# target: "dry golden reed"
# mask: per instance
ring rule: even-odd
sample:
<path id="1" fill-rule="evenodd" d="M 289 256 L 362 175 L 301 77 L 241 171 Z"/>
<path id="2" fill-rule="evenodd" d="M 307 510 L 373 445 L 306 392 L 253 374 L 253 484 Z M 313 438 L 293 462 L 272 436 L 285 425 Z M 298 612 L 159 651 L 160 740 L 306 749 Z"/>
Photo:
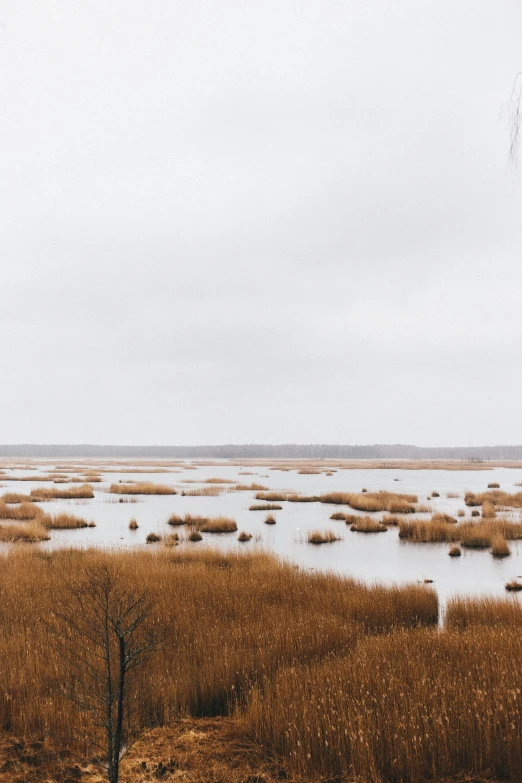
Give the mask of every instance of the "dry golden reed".
<path id="1" fill-rule="evenodd" d="M 156 484 L 152 482 L 135 482 L 137 483 L 127 484 L 121 483 L 111 484 L 109 492 L 113 494 L 149 495 L 176 495 L 177 491 L 175 488 L 167 485 L 160 484 Z"/>
<path id="2" fill-rule="evenodd" d="M 245 713 L 252 735 L 270 751 L 281 755 L 305 778 L 318 774 L 330 779 L 411 783 L 440 779 L 466 772 L 468 776 L 486 774 L 518 781 L 522 767 L 522 636 L 519 629 L 479 627 L 464 631 L 410 631 L 362 640 L 351 654 L 320 663 L 284 668 L 273 680 L 255 688 Z"/>
<path id="3" fill-rule="evenodd" d="M 44 553 L 24 548 L 10 552 L 0 568 L 0 683 L 0 726 L 16 735 L 37 737 L 43 734 L 72 738 L 77 720 L 76 707 L 63 696 L 63 670 L 60 657 L 54 652 L 45 619 L 69 595 L 66 575 L 80 583 L 84 573 L 108 565 L 121 584 L 148 591 L 155 605 L 153 622 L 164 631 L 165 641 L 152 664 L 136 673 L 138 717 L 142 727 L 166 724 L 184 714 L 203 715 L 227 714 L 239 700 L 245 699 L 253 684 L 272 677 L 280 667 L 298 665 L 332 655 L 352 652 L 358 639 L 368 633 L 389 633 L 393 628 L 436 624 L 438 616 L 437 596 L 432 589 L 417 585 L 402 587 L 372 587 L 335 576 L 303 572 L 264 553 L 226 553 L 205 549 L 150 547 L 145 551 L 107 553 L 99 551 L 59 550 Z"/>

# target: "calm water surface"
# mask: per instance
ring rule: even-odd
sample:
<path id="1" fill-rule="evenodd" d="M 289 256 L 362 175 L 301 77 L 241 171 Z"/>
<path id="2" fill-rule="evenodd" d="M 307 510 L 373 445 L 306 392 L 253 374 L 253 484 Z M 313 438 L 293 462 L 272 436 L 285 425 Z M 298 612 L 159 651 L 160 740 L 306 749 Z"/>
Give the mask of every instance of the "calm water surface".
<path id="1" fill-rule="evenodd" d="M 51 540 L 39 545 L 43 550 L 66 546 L 126 548 L 145 545 L 146 535 L 152 531 L 165 536 L 174 531 L 166 522 L 171 514 L 225 515 L 235 519 L 239 529 L 253 534 L 252 542 L 239 544 L 237 534 L 219 535 L 203 534 L 204 542 L 226 549 L 243 551 L 256 546 L 269 550 L 307 569 L 326 570 L 362 579 L 368 582 L 401 583 L 431 579 L 443 602 L 452 594 L 476 594 L 505 595 L 505 582 L 522 575 L 522 542 L 510 542 L 511 556 L 503 560 L 495 560 L 488 551 L 462 551 L 461 558 L 449 558 L 447 544 L 415 544 L 399 541 L 397 528 L 390 528 L 386 533 L 370 535 L 351 532 L 344 523 L 328 519 L 338 507 L 316 503 L 282 503 L 283 510 L 274 512 L 278 523 L 272 527 L 264 524 L 265 512 L 252 512 L 247 509 L 254 501 L 254 491 L 224 492 L 217 497 L 159 496 L 137 496 L 137 503 L 118 503 L 118 496 L 107 493 L 111 482 L 151 481 L 175 486 L 179 491 L 206 485 L 197 483 L 183 484 L 186 480 L 202 482 L 211 477 L 230 479 L 244 484 L 259 483 L 269 488 L 315 494 L 336 490 L 359 492 L 363 487 L 370 491 L 386 490 L 417 494 L 420 503 L 428 503 L 433 511 L 440 510 L 456 516 L 458 509 L 465 509 L 467 518 L 471 515 L 463 500 L 465 490 L 484 492 L 489 482 L 496 481 L 507 492 L 519 491 L 515 484 L 522 481 L 522 470 L 497 468 L 493 470 L 465 471 L 433 470 L 338 470 L 332 475 L 300 475 L 294 470 L 287 472 L 268 470 L 265 466 L 244 468 L 225 463 L 218 466 L 200 466 L 196 469 L 157 474 L 119 473 L 102 474 L 104 482 L 92 485 L 96 496 L 91 500 L 62 500 L 40 505 L 51 513 L 66 510 L 96 522 L 96 527 L 69 531 L 51 531 Z M 307 544 L 307 531 L 332 529 L 343 537 L 340 541 L 320 546 Z M 2 491 L 29 493 L 39 482 L 2 482 Z M 138 531 L 129 531 L 130 518 L 136 518 L 139 527 Z M 67 488 L 75 485 L 45 483 L 47 487 Z M 28 471 L 9 471 L 11 475 L 27 475 Z M 441 497 L 427 500 L 433 491 L 439 492 Z M 44 474 L 48 473 L 50 465 L 38 468 Z M 446 493 L 459 493 L 459 498 L 448 498 Z M 199 545 L 187 542 L 180 545 L 193 548 Z M 518 520 L 518 511 L 512 517 Z"/>

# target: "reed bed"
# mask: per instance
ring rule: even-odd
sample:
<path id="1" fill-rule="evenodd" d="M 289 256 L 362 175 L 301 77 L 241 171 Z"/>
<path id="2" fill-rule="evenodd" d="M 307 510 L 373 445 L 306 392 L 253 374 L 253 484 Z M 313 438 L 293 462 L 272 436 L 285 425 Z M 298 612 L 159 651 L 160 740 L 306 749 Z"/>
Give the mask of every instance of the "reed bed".
<path id="1" fill-rule="evenodd" d="M 522 492 L 512 494 L 499 490 L 491 490 L 491 491 L 477 494 L 470 492 L 466 492 L 464 499 L 466 505 L 471 507 L 476 506 L 481 506 L 485 502 L 489 502 L 496 506 L 500 506 L 508 508 L 522 508 Z"/>
<path id="2" fill-rule="evenodd" d="M 177 490 L 173 487 L 162 484 L 156 484 L 152 482 L 138 482 L 130 484 L 119 483 L 111 484 L 109 492 L 113 494 L 149 495 L 177 495 Z"/>
<path id="3" fill-rule="evenodd" d="M 260 504 L 255 504 L 250 506 L 249 509 L 251 511 L 265 511 L 280 510 L 283 508 L 280 504 L 268 503 L 264 503 Z"/>
<path id="4" fill-rule="evenodd" d="M 394 493 L 383 491 L 382 492 L 372 493 L 363 492 L 359 493 L 333 492 L 320 495 L 300 495 L 296 493 L 280 492 L 271 492 L 259 493 L 255 496 L 257 500 L 274 501 L 305 502 L 317 502 L 336 505 L 347 505 L 356 510 L 366 512 L 381 512 L 385 511 L 394 514 L 405 514 L 414 513 L 416 509 L 414 504 L 419 500 L 416 495 Z"/>
<path id="5" fill-rule="evenodd" d="M 79 529 L 89 527 L 95 527 L 95 522 L 89 522 L 83 518 L 67 513 L 59 513 L 54 515 L 47 514 L 43 515 L 39 521 L 48 530 L 54 529 L 58 530 L 63 529 Z"/>
<path id="6" fill-rule="evenodd" d="M 265 517 L 264 522 L 264 524 L 271 525 L 275 525 L 276 523 L 276 519 L 274 515 L 273 514 L 269 514 Z"/>
<path id="7" fill-rule="evenodd" d="M 336 541 L 341 540 L 341 536 L 340 536 L 331 530 L 316 530 L 312 531 L 308 531 L 307 538 L 308 543 L 315 545 L 319 545 L 323 544 L 332 543 Z"/>
<path id="8" fill-rule="evenodd" d="M 256 500 L 271 502 L 282 502 L 287 501 L 288 493 L 277 492 L 275 491 L 268 492 L 258 492 L 255 496 Z"/>
<path id="9" fill-rule="evenodd" d="M 94 493 L 92 487 L 88 484 L 83 484 L 79 486 L 66 489 L 44 488 L 36 488 L 30 491 L 31 499 L 37 501 L 49 501 L 55 499 L 90 499 L 94 498 Z"/>
<path id="10" fill-rule="evenodd" d="M 507 557 L 511 555 L 511 551 L 507 543 L 505 538 L 501 534 L 494 537 L 491 541 L 491 552 L 494 558 L 503 558 Z"/>
<path id="11" fill-rule="evenodd" d="M 222 487 L 218 485 L 210 485 L 210 486 L 189 490 L 184 488 L 181 493 L 182 496 L 195 497 L 201 496 L 206 497 L 215 497 L 220 495 L 222 491 Z"/>
<path id="12" fill-rule="evenodd" d="M 261 484 L 257 483 L 252 483 L 250 484 L 237 484 L 231 488 L 230 486 L 230 491 L 265 491 L 269 488 Z"/>
<path id="13" fill-rule="evenodd" d="M 463 522 L 455 524 L 441 521 L 434 515 L 431 520 L 401 520 L 399 524 L 399 538 L 418 543 L 449 542 L 461 542 L 462 547 L 484 549 L 491 547 L 494 540 L 502 537 L 507 540 L 518 540 L 522 538 L 522 523 L 500 519 Z"/>
<path id="14" fill-rule="evenodd" d="M 196 527 L 201 532 L 217 534 L 237 532 L 237 523 L 232 519 L 222 516 L 218 516 L 213 518 L 207 518 Z"/>
<path id="15" fill-rule="evenodd" d="M 481 596 L 483 597 L 453 597 L 447 603 L 444 617 L 445 627 L 449 629 L 460 630 L 465 630 L 472 627 L 483 626 L 494 628 L 502 627 L 522 629 L 522 605 L 519 600 L 512 598 L 500 598 Z"/>
<path id="16" fill-rule="evenodd" d="M 399 523 L 399 538 L 408 541 L 415 543 L 432 543 L 460 541 L 461 533 L 459 526 L 442 522 L 437 522 L 421 520 L 401 520 Z"/>
<path id="17" fill-rule="evenodd" d="M 351 525 L 350 530 L 354 532 L 366 533 L 368 534 L 386 532 L 389 528 L 371 517 L 364 516 L 362 517 L 357 517 L 355 521 Z"/>
<path id="18" fill-rule="evenodd" d="M 222 516 L 212 517 L 208 517 L 186 513 L 183 517 L 176 514 L 171 515 L 168 520 L 168 524 L 172 526 L 189 526 L 201 532 L 216 533 L 227 533 L 237 531 L 237 525 L 235 520 Z"/>
<path id="19" fill-rule="evenodd" d="M 23 502 L 18 505 L 14 505 L 0 502 L 0 519 L 10 519 L 23 521 L 36 519 L 42 516 L 43 512 L 39 507 L 32 502 Z"/>
<path id="20" fill-rule="evenodd" d="M 273 680 L 255 688 L 245 714 L 252 736 L 269 750 L 283 756 L 302 777 L 322 775 L 330 779 L 416 783 L 425 780 L 438 780 L 455 775 L 487 775 L 519 781 L 522 764 L 522 692 L 520 686 L 522 675 L 522 636 L 519 629 L 479 627 L 464 631 L 410 631 L 362 640 L 350 655 L 324 662 L 286 668 L 276 674 Z"/>
<path id="21" fill-rule="evenodd" d="M 365 634 L 388 633 L 394 628 L 436 624 L 438 615 L 437 597 L 432 589 L 417 585 L 406 587 L 371 587 L 338 576 L 302 572 L 263 553 L 222 553 L 211 549 L 151 547 L 146 550 L 113 553 L 76 550 L 45 552 L 23 549 L 12 550 L 0 568 L 0 683 L 0 727 L 18 736 L 37 737 L 45 734 L 73 738 L 79 718 L 75 705 L 63 696 L 63 666 L 53 647 L 45 618 L 68 599 L 69 589 L 66 577 L 81 585 L 87 571 L 107 565 L 121 584 L 148 591 L 155 605 L 153 622 L 164 630 L 165 642 L 149 666 L 136 671 L 138 718 L 143 727 L 166 724 L 187 713 L 197 716 L 228 714 L 239 701 L 245 700 L 253 684 L 272 677 L 283 666 L 296 666 L 335 654 L 350 653 Z M 27 532 L 29 524 L 20 525 Z"/>
<path id="22" fill-rule="evenodd" d="M 238 541 L 243 543 L 248 541 L 252 539 L 252 534 L 243 531 L 239 533 L 238 537 Z"/>
<path id="23" fill-rule="evenodd" d="M 448 553 L 450 557 L 460 557 L 462 553 L 461 549 L 458 545 L 454 545 L 450 548 Z"/>
<path id="24" fill-rule="evenodd" d="M 38 521 L 34 520 L 29 522 L 20 524 L 4 524 L 0 525 L 0 541 L 6 543 L 36 543 L 50 538 L 46 528 Z"/>

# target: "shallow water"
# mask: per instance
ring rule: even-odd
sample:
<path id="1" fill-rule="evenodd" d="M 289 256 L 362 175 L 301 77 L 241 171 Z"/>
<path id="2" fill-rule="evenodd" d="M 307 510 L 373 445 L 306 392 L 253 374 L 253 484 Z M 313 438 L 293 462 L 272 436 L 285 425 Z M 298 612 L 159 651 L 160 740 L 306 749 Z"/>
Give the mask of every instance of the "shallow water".
<path id="1" fill-rule="evenodd" d="M 247 543 L 238 543 L 236 534 L 217 535 L 203 534 L 204 542 L 226 549 L 247 550 L 255 546 L 270 550 L 306 569 L 327 570 L 373 582 L 400 583 L 431 579 L 443 603 L 452 594 L 476 594 L 505 595 L 505 582 L 522 575 L 522 542 L 510 542 L 511 556 L 503 560 L 495 560 L 488 551 L 462 550 L 461 558 L 449 558 L 447 544 L 415 544 L 399 541 L 397 528 L 374 535 L 351 532 L 346 523 L 328 519 L 339 507 L 316 503 L 282 503 L 283 510 L 274 512 L 278 524 L 268 527 L 263 521 L 267 513 L 247 509 L 254 501 L 255 491 L 225 491 L 217 497 L 161 496 L 137 496 L 134 503 L 118 502 L 120 497 L 107 493 L 111 482 L 148 481 L 173 485 L 180 491 L 206 486 L 191 482 L 219 477 L 247 484 L 255 482 L 274 490 L 281 489 L 308 494 L 318 494 L 334 490 L 359 492 L 363 487 L 370 491 L 386 490 L 416 494 L 423 504 L 434 490 L 441 496 L 428 501 L 431 509 L 456 515 L 459 509 L 466 509 L 466 519 L 471 515 L 463 502 L 464 491 L 485 491 L 488 483 L 495 481 L 507 492 L 519 491 L 515 484 L 522 481 L 522 470 L 498 468 L 486 471 L 412 470 L 338 470 L 331 476 L 269 470 L 265 466 L 245 468 L 224 464 L 171 473 L 145 474 L 111 473 L 105 475 L 103 483 L 92 485 L 96 496 L 91 500 L 61 500 L 39 504 L 49 512 L 68 511 L 96 522 L 96 527 L 77 530 L 51 531 L 51 541 L 37 545 L 44 549 L 69 546 L 129 547 L 145 545 L 147 533 L 155 532 L 165 536 L 175 531 L 183 535 L 183 528 L 171 528 L 166 521 L 171 514 L 225 515 L 236 519 L 238 530 L 252 533 L 253 539 Z M 342 536 L 342 540 L 320 546 L 307 544 L 307 531 L 331 529 Z M 1 481 L 2 492 L 18 492 L 26 494 L 40 483 Z M 131 517 L 137 520 L 139 529 L 131 532 L 128 527 Z M 68 488 L 76 485 L 44 483 L 46 487 Z M 459 499 L 447 498 L 447 492 L 459 492 Z M 40 472 L 47 474 L 51 465 L 40 466 Z M 27 475 L 27 471 L 9 471 L 13 475 Z M 186 542 L 180 546 L 194 547 L 199 545 Z"/>

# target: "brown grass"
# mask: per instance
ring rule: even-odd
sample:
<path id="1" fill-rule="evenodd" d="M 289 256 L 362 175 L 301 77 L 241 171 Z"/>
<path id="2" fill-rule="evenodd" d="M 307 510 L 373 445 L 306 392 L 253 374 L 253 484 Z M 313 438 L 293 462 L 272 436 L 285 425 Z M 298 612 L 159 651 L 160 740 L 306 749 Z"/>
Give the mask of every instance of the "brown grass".
<path id="1" fill-rule="evenodd" d="M 518 600 L 511 598 L 484 597 L 453 597 L 448 601 L 445 612 L 445 627 L 450 629 L 463 630 L 477 626 L 484 626 L 492 628 L 504 627 L 522 629 L 522 605 Z"/>
<path id="2" fill-rule="evenodd" d="M 491 519 L 495 517 L 496 513 L 495 506 L 493 502 L 489 500 L 485 500 L 482 505 L 482 517 L 486 519 Z"/>
<path id="3" fill-rule="evenodd" d="M 272 502 L 275 501 L 279 502 L 283 502 L 287 500 L 288 493 L 276 492 L 275 490 L 270 492 L 258 492 L 255 496 L 256 500 Z"/>
<path id="4" fill-rule="evenodd" d="M 333 531 L 329 530 L 320 531 L 316 530 L 314 531 L 309 531 L 307 537 L 308 543 L 316 545 L 331 543 L 340 540 L 342 538 Z"/>
<path id="5" fill-rule="evenodd" d="M 157 543 L 161 541 L 162 540 L 160 535 L 156 533 L 152 532 L 147 535 L 146 539 L 146 543 L 148 544 L 153 543 Z"/>
<path id="6" fill-rule="evenodd" d="M 191 542 L 198 542 L 202 541 L 202 535 L 195 529 L 190 532 L 188 536 L 188 540 Z"/>
<path id="7" fill-rule="evenodd" d="M 191 490 L 183 489 L 181 493 L 182 496 L 194 497 L 201 496 L 215 497 L 220 495 L 222 490 L 221 486 L 215 485 L 210 486 Z"/>
<path id="8" fill-rule="evenodd" d="M 436 522 L 420 520 L 415 520 L 409 521 L 401 520 L 399 524 L 399 539 L 406 540 L 415 543 L 430 543 L 460 541 L 461 535 L 458 526 L 442 522 Z"/>
<path id="9" fill-rule="evenodd" d="M 46 529 L 37 520 L 22 524 L 16 524 L 0 525 L 0 542 L 13 543 L 19 542 L 24 543 L 36 543 L 40 541 L 49 540 L 50 537 Z"/>
<path id="10" fill-rule="evenodd" d="M 386 515 L 382 517 L 381 523 L 386 526 L 391 527 L 389 526 L 398 527 L 400 522 L 400 518 L 396 516 L 390 515 Z"/>
<path id="11" fill-rule="evenodd" d="M 67 578 L 81 585 L 85 570 L 108 565 L 122 584 L 148 590 L 155 605 L 154 619 L 164 630 L 166 640 L 150 665 L 135 672 L 137 719 L 143 728 L 172 723 L 184 714 L 213 715 L 229 713 L 239 701 L 247 702 L 252 685 L 271 682 L 281 668 L 305 665 L 338 655 L 351 654 L 366 634 L 388 633 L 394 628 L 437 624 L 437 600 L 434 591 L 422 586 L 396 587 L 371 587 L 337 576 L 302 572 L 265 554 L 223 553 L 202 549 L 151 547 L 144 551 L 110 553 L 74 550 L 46 552 L 14 551 L 3 561 L 0 576 L 2 607 L 0 614 L 0 725 L 20 737 L 56 736 L 73 740 L 78 726 L 89 720 L 63 694 L 63 666 L 49 639 L 45 618 L 68 594 Z"/>
<path id="12" fill-rule="evenodd" d="M 518 540 L 522 538 L 522 523 L 499 519 L 476 522 L 464 522 L 456 524 L 437 520 L 434 515 L 431 521 L 417 520 L 402 520 L 399 524 L 399 538 L 419 543 L 448 542 L 455 542 L 460 541 L 463 547 L 481 549 L 489 548 L 495 538 L 501 536 L 508 540 Z"/>
<path id="13" fill-rule="evenodd" d="M 31 502 L 23 502 L 18 505 L 11 505 L 0 502 L 0 519 L 33 520 L 42 516 L 43 512 L 38 506 Z"/>
<path id="14" fill-rule="evenodd" d="M 109 492 L 113 494 L 149 495 L 176 495 L 177 492 L 175 488 L 164 484 L 156 484 L 152 482 L 137 482 L 130 484 L 111 484 Z"/>
<path id="15" fill-rule="evenodd" d="M 36 501 L 47 501 L 55 499 L 91 499 L 95 496 L 92 487 L 87 483 L 67 489 L 43 488 L 34 488 L 30 493 L 31 498 Z"/>
<path id="16" fill-rule="evenodd" d="M 238 541 L 241 542 L 246 542 L 252 539 L 252 534 L 243 531 L 239 533 L 238 537 Z"/>
<path id="17" fill-rule="evenodd" d="M 273 514 L 269 514 L 264 518 L 264 523 L 268 525 L 275 525 L 276 523 L 276 519 L 274 515 Z"/>
<path id="18" fill-rule="evenodd" d="M 387 781 L 406 783 L 441 779 L 460 774 L 460 780 L 471 780 L 474 775 L 487 774 L 518 781 L 522 767 L 522 744 L 520 740 L 520 726 L 522 722 L 522 695 L 520 685 L 522 670 L 522 636 L 519 629 L 481 627 L 464 631 L 423 631 L 400 633 L 364 639 L 349 656 L 301 667 L 288 667 L 278 673 L 272 683 L 254 689 L 251 702 L 245 713 L 253 737 L 274 753 L 288 761 L 302 777 L 320 775 L 330 780 Z"/>
<path id="19" fill-rule="evenodd" d="M 130 523 L 129 524 L 129 529 L 131 530 L 135 530 L 139 527 L 136 519 L 131 519 Z"/>
<path id="20" fill-rule="evenodd" d="M 488 492 L 477 494 L 470 492 L 466 492 L 464 499 L 467 506 L 478 506 L 482 505 L 487 501 L 491 502 L 494 506 L 500 506 L 512 508 L 522 508 L 522 492 L 512 494 L 504 492 L 500 490 L 493 490 Z"/>
<path id="21" fill-rule="evenodd" d="M 374 533 L 387 532 L 388 528 L 384 525 L 370 517 L 357 517 L 355 522 L 351 525 L 350 530 L 354 532 L 367 533 Z"/>
<path id="22" fill-rule="evenodd" d="M 232 492 L 233 491 L 263 491 L 267 490 L 267 487 L 261 484 L 257 483 L 251 483 L 250 485 L 244 484 L 238 484 L 230 488 Z"/>
<path id="23" fill-rule="evenodd" d="M 443 513 L 437 512 L 433 514 L 432 513 L 431 522 L 436 522 L 450 524 L 457 524 L 458 520 L 450 515 Z"/>
<path id="24" fill-rule="evenodd" d="M 522 591 L 522 583 L 515 581 L 517 580 L 513 580 L 507 583 L 506 582 L 505 588 L 507 591 L 514 592 L 518 592 Z"/>
<path id="25" fill-rule="evenodd" d="M 500 488 L 500 484 L 495 482 L 492 482 L 487 484 L 488 489 L 498 489 Z"/>
<path id="26" fill-rule="evenodd" d="M 41 517 L 41 524 L 47 529 L 77 529 L 96 526 L 94 522 L 89 523 L 85 519 L 66 513 L 59 513 L 54 515 L 46 514 Z"/>
<path id="27" fill-rule="evenodd" d="M 200 532 L 213 533 L 229 533 L 237 531 L 237 523 L 232 519 L 223 516 L 219 516 L 214 518 L 208 518 L 198 524 L 198 529 Z"/>
<path id="28" fill-rule="evenodd" d="M 249 509 L 251 511 L 262 511 L 281 510 L 283 507 L 279 504 L 267 503 L 262 504 L 255 504 L 250 506 Z"/>
<path id="29" fill-rule="evenodd" d="M 320 502 L 325 503 L 330 503 L 338 505 L 347 505 L 356 510 L 367 512 L 372 512 L 385 511 L 393 514 L 400 513 L 412 513 L 416 510 L 413 504 L 417 502 L 417 497 L 413 495 L 393 493 L 384 491 L 375 493 L 352 493 L 334 492 L 325 494 L 320 497 Z"/>
<path id="30" fill-rule="evenodd" d="M 507 557 L 512 553 L 507 543 L 505 538 L 500 534 L 491 538 L 491 552 L 494 558 L 503 558 Z"/>
<path id="31" fill-rule="evenodd" d="M 450 548 L 448 553 L 450 557 L 460 557 L 462 553 L 460 547 L 457 545 L 455 545 Z"/>

